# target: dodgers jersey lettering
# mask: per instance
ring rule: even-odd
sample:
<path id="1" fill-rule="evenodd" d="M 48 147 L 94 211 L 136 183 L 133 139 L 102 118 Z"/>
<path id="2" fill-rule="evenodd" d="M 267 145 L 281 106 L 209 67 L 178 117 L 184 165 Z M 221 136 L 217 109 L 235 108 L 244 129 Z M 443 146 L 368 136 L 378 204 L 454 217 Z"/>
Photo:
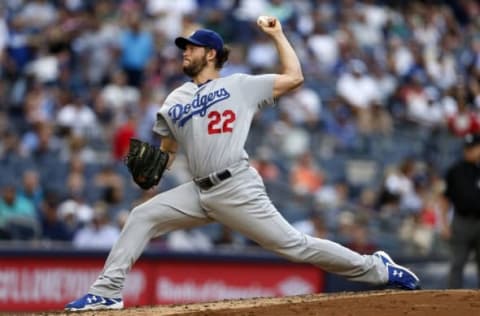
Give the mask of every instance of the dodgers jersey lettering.
<path id="1" fill-rule="evenodd" d="M 154 131 L 163 136 L 169 136 L 175 139 L 185 152 L 191 172 L 194 177 L 203 177 L 215 171 L 221 170 L 243 159 L 249 159 L 244 147 L 253 117 L 256 111 L 265 105 L 273 103 L 273 88 L 275 75 L 257 75 L 235 74 L 230 76 L 215 79 L 198 86 L 192 82 L 187 82 L 170 93 L 158 113 Z"/>

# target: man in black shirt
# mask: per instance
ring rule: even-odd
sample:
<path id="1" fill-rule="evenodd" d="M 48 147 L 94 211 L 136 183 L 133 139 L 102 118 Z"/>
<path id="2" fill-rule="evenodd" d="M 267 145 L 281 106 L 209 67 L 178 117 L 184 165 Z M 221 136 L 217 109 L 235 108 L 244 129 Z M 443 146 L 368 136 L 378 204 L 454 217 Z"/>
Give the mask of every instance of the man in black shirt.
<path id="1" fill-rule="evenodd" d="M 464 267 L 472 250 L 475 251 L 478 275 L 478 286 L 480 289 L 480 135 L 474 135 L 470 134 L 465 136 L 463 158 L 450 167 L 446 176 L 446 182 L 445 201 L 443 209 L 443 228 L 442 232 L 445 237 L 450 239 L 451 249 L 451 266 L 448 286 L 451 288 L 461 288 L 463 285 L 463 273 Z M 447 215 L 451 206 L 453 206 L 454 213 L 451 225 L 448 225 Z"/>

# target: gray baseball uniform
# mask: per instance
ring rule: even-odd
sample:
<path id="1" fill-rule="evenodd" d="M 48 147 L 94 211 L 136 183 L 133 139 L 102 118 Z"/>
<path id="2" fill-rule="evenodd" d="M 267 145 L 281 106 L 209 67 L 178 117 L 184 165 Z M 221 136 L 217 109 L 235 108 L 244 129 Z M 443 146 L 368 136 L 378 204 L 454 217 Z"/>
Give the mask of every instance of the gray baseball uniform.
<path id="1" fill-rule="evenodd" d="M 119 239 L 112 249 L 102 273 L 90 289 L 89 293 L 109 297 L 121 297 L 121 292 L 126 275 L 151 238 L 178 229 L 193 227 L 213 221 L 217 221 L 247 236 L 265 248 L 294 261 L 311 263 L 329 272 L 338 274 L 350 279 L 375 284 L 386 284 L 388 277 L 385 267 L 378 257 L 359 254 L 333 242 L 305 235 L 295 230 L 278 212 L 266 194 L 262 179 L 254 168 L 250 167 L 244 147 L 254 114 L 262 106 L 273 103 L 273 86 L 276 75 L 262 75 L 256 76 L 238 74 L 216 79 L 198 86 L 192 82 L 187 82 L 172 92 L 160 109 L 154 129 L 158 134 L 174 138 L 185 152 L 190 170 L 195 179 L 205 178 L 215 185 L 207 189 L 193 180 L 168 191 L 161 193 L 137 207 L 132 211 Z"/>

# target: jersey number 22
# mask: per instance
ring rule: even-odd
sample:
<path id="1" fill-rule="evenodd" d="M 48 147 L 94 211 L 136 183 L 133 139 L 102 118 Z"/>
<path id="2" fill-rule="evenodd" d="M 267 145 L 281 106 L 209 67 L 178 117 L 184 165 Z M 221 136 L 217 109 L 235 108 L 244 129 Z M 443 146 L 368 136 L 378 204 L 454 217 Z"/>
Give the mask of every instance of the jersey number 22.
<path id="1" fill-rule="evenodd" d="M 221 113 L 217 111 L 211 111 L 208 115 L 209 122 L 208 125 L 208 134 L 216 134 L 232 132 L 233 130 L 232 123 L 236 120 L 236 115 L 233 111 L 228 109 Z"/>

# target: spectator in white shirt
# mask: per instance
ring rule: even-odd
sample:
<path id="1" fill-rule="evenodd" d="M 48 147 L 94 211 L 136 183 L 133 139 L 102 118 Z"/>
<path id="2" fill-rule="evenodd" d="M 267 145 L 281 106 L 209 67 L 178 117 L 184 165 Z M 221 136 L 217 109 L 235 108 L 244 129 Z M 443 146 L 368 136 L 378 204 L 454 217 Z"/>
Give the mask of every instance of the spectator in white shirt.
<path id="1" fill-rule="evenodd" d="M 313 54 L 318 62 L 320 67 L 323 71 L 327 73 L 332 70 L 337 61 L 339 54 L 339 49 L 337 41 L 335 37 L 328 32 L 325 26 L 317 22 L 315 26 L 314 31 L 307 39 L 307 44 L 308 48 L 312 50 Z"/>
<path id="2" fill-rule="evenodd" d="M 124 72 L 119 69 L 112 74 L 112 81 L 108 85 L 104 87 L 101 93 L 101 98 L 106 109 L 114 115 L 114 123 L 119 124 L 125 119 L 125 113 L 128 108 L 132 108 L 140 99 L 140 94 L 137 88 L 127 85 L 127 78 Z"/>
<path id="3" fill-rule="evenodd" d="M 78 98 L 76 99 L 71 97 L 68 103 L 64 104 L 62 108 L 58 111 L 56 120 L 58 125 L 63 128 L 70 130 L 74 135 L 85 136 L 93 136 L 100 131 L 97 125 L 97 120 L 95 112 L 87 105 L 83 101 Z"/>
<path id="4" fill-rule="evenodd" d="M 298 126 L 307 126 L 313 128 L 315 128 L 319 122 L 322 108 L 322 103 L 320 97 L 317 92 L 305 86 L 301 86 L 282 98 L 279 102 L 279 106 L 282 112 L 284 112 L 291 119 L 292 123 Z"/>
<path id="5" fill-rule="evenodd" d="M 213 243 L 207 235 L 201 231 L 197 229 L 192 229 L 188 230 L 179 230 L 169 233 L 166 241 L 168 249 L 178 251 L 209 251 L 214 247 Z"/>
<path id="6" fill-rule="evenodd" d="M 118 227 L 110 224 L 106 208 L 100 204 L 95 207 L 93 219 L 89 224 L 78 230 L 73 239 L 73 244 L 75 248 L 92 249 L 110 249 L 119 237 L 120 232 Z"/>
<path id="7" fill-rule="evenodd" d="M 367 72 L 367 68 L 364 62 L 358 59 L 354 59 L 349 64 L 348 71 L 340 76 L 337 85 L 337 93 L 354 109 L 364 109 L 369 108 L 371 104 L 378 96 L 377 88 L 373 79 Z"/>

